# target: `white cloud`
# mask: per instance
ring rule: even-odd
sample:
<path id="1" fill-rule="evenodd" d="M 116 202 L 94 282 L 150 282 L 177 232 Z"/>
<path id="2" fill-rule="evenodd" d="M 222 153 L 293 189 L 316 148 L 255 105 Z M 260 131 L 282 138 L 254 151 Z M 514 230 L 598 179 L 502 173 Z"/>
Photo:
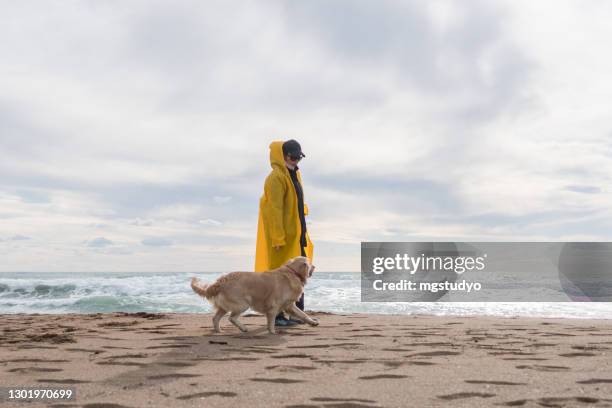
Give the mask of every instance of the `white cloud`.
<path id="1" fill-rule="evenodd" d="M 222 222 L 212 219 L 203 219 L 199 221 L 200 224 L 208 226 L 219 226 L 223 224 Z"/>
<path id="2" fill-rule="evenodd" d="M 29 240 L 32 238 L 30 237 L 18 234 L 16 234 L 9 238 L 10 240 L 15 241 Z"/>
<path id="3" fill-rule="evenodd" d="M 130 222 L 130 224 L 140 226 L 149 226 L 153 225 L 153 220 L 149 219 L 143 220 L 145 219 L 136 218 L 136 219 Z"/>
<path id="4" fill-rule="evenodd" d="M 97 237 L 87 242 L 87 246 L 92 247 L 104 247 L 108 246 L 113 245 L 112 241 L 103 237 Z"/>
<path id="5" fill-rule="evenodd" d="M 232 199 L 232 197 L 230 196 L 214 196 L 213 199 L 217 204 L 225 204 L 229 203 Z"/>
<path id="6" fill-rule="evenodd" d="M 150 246 L 159 247 L 168 246 L 172 245 L 172 241 L 168 239 L 161 237 L 150 237 L 142 240 L 142 244 L 146 246 Z"/>
<path id="7" fill-rule="evenodd" d="M 268 146 L 271 140 L 296 138 L 308 156 L 300 163 L 319 270 L 355 270 L 360 240 L 443 239 L 570 239 L 609 240 L 612 127 L 608 106 L 612 89 L 610 52 L 612 6 L 608 2 L 526 1 L 493 2 L 398 2 L 334 1 L 243 3 L 239 8 L 224 2 L 151 3 L 147 2 L 82 3 L 72 7 L 22 2 L 0 5 L 0 37 L 12 39 L 0 43 L 0 185 L 0 252 L 3 270 L 214 270 L 252 266 L 259 200 L 269 167 Z M 98 238 L 113 242 L 87 248 L 82 245 Z M 36 239 L 11 240 L 17 235 Z"/>

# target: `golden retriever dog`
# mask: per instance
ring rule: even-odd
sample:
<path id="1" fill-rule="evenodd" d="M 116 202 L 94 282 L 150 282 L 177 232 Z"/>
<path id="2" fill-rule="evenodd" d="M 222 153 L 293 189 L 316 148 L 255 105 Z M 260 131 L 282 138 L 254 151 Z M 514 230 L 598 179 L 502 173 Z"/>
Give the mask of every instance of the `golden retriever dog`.
<path id="1" fill-rule="evenodd" d="M 312 276 L 315 267 L 310 263 L 307 257 L 299 256 L 290 260 L 277 269 L 261 273 L 249 272 L 232 272 L 219 277 L 212 285 L 199 281 L 196 277 L 192 278 L 191 285 L 194 292 L 207 299 L 215 308 L 216 312 L 213 318 L 214 332 L 220 332 L 219 320 L 229 312 L 229 321 L 243 332 L 247 331 L 246 327 L 238 321 L 238 317 L 249 308 L 266 316 L 268 331 L 273 334 L 275 333 L 275 318 L 279 312 L 283 311 L 306 322 L 314 327 L 319 323 L 294 305 L 301 295 L 308 278 Z"/>

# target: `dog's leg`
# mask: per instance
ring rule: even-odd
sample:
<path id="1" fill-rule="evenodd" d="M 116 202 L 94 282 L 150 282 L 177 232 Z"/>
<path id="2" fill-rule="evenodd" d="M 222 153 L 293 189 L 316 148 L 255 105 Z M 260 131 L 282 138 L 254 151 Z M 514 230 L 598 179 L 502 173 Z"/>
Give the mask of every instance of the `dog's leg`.
<path id="1" fill-rule="evenodd" d="M 270 334 L 275 334 L 275 320 L 276 316 L 278 313 L 278 311 L 270 311 L 266 313 L 268 330 Z"/>
<path id="2" fill-rule="evenodd" d="M 287 308 L 283 309 L 283 311 L 287 317 L 288 316 L 291 319 L 298 319 L 301 321 L 303 320 L 297 316 L 297 315 L 293 313 L 292 308 L 288 306 Z"/>
<path id="3" fill-rule="evenodd" d="M 220 308 L 218 308 L 213 318 L 214 333 L 215 332 L 220 332 L 220 321 L 223 316 L 228 312 Z"/>
<path id="4" fill-rule="evenodd" d="M 285 309 L 288 313 L 306 322 L 312 326 L 317 326 L 319 323 L 315 320 L 310 317 L 305 313 L 298 308 L 297 307 L 293 302 L 290 306 Z"/>
<path id="5" fill-rule="evenodd" d="M 238 321 L 238 317 L 245 311 L 243 310 L 244 311 L 235 312 L 235 311 L 230 313 L 229 321 L 235 325 L 237 327 L 243 332 L 247 332 L 248 331 L 246 327 Z"/>

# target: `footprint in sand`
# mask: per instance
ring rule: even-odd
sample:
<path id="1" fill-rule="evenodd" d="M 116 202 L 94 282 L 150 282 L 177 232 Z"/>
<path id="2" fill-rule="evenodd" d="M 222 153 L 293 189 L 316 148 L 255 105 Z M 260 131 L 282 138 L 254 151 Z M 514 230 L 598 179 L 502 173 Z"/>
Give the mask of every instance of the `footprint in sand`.
<path id="1" fill-rule="evenodd" d="M 270 366 L 266 366 L 265 368 L 269 370 L 283 371 L 297 371 L 310 370 L 314 370 L 318 368 L 316 367 L 311 366 L 291 365 L 274 365 Z"/>
<path id="2" fill-rule="evenodd" d="M 56 368 L 33 367 L 24 367 L 22 368 L 14 368 L 6 371 L 11 372 L 25 374 L 25 373 L 44 372 L 59 372 L 64 370 Z"/>
<path id="3" fill-rule="evenodd" d="M 444 395 L 440 395 L 436 397 L 444 400 L 449 400 L 449 401 L 458 399 L 473 398 L 477 397 L 482 398 L 490 398 L 496 396 L 496 394 L 489 393 L 471 392 L 462 392 L 458 393 Z"/>
<path id="4" fill-rule="evenodd" d="M 518 369 L 530 369 L 538 371 L 563 371 L 568 370 L 571 368 L 564 366 L 542 365 L 519 365 L 515 367 Z"/>
<path id="5" fill-rule="evenodd" d="M 313 349 L 320 348 L 338 347 L 355 346 L 364 346 L 364 343 L 344 342 L 344 343 L 326 344 L 305 345 L 297 346 L 288 346 L 286 347 L 292 349 L 311 348 L 315 348 Z"/>
<path id="6" fill-rule="evenodd" d="M 120 312 L 119 311 L 118 316 L 129 317 L 135 317 L 142 318 L 150 320 L 154 320 L 161 319 L 167 317 L 163 314 L 158 313 L 138 312 L 134 313 L 126 312 Z"/>
<path id="7" fill-rule="evenodd" d="M 597 351 L 598 350 L 608 350 L 611 348 L 594 344 L 592 345 L 587 345 L 581 346 L 577 345 L 570 347 L 573 349 L 585 351 L 593 350 Z"/>
<path id="8" fill-rule="evenodd" d="M 380 332 L 384 330 L 380 329 L 364 328 L 360 328 L 358 329 L 352 329 L 345 331 L 348 332 L 358 332 L 369 331 L 373 331 Z"/>
<path id="9" fill-rule="evenodd" d="M 600 402 L 608 402 L 612 401 L 611 399 L 602 399 L 585 396 L 580 396 L 578 397 L 545 397 L 533 400 L 537 404 L 544 407 L 563 407 L 570 406 L 574 407 L 578 404 L 586 404 L 591 406 Z M 523 406 L 531 400 L 525 399 L 520 399 L 497 404 L 503 406 Z M 603 405 L 597 405 L 600 406 L 610 406 L 607 404 Z"/>
<path id="10" fill-rule="evenodd" d="M 129 362 L 109 361 L 102 361 L 100 362 L 96 362 L 96 364 L 101 365 L 107 365 L 126 366 L 134 366 L 143 367 L 147 365 L 147 364 L 135 362 Z"/>
<path id="11" fill-rule="evenodd" d="M 100 323 L 97 325 L 98 327 L 111 328 L 115 327 L 119 328 L 124 327 L 131 326 L 141 323 L 137 321 L 120 322 L 116 321 L 112 321 L 110 322 Z"/>
<path id="12" fill-rule="evenodd" d="M 357 377 L 360 379 L 365 380 L 386 379 L 399 379 L 406 378 L 410 377 L 405 375 L 387 374 L 380 374 L 376 375 L 373 375 Z"/>
<path id="13" fill-rule="evenodd" d="M 548 358 L 530 357 L 509 357 L 505 358 L 502 358 L 502 360 L 513 361 L 544 361 L 549 360 Z"/>
<path id="14" fill-rule="evenodd" d="M 313 358 L 313 360 L 319 363 L 326 364 L 342 363 L 343 364 L 359 364 L 366 363 L 372 360 L 368 359 L 364 359 L 344 360 L 323 360 L 315 358 Z"/>
<path id="15" fill-rule="evenodd" d="M 132 353 L 134 354 L 130 354 L 114 355 L 105 357 L 105 359 L 133 358 L 145 358 L 149 357 L 149 354 L 145 353 Z"/>
<path id="16" fill-rule="evenodd" d="M 585 357 L 596 356 L 596 354 L 587 352 L 575 352 L 573 353 L 569 353 L 559 354 L 559 356 L 564 357 Z"/>
<path id="17" fill-rule="evenodd" d="M 540 405 L 546 407 L 555 407 L 572 406 L 576 406 L 576 403 L 592 405 L 590 404 L 596 404 L 602 401 L 612 401 L 612 400 L 608 399 L 601 399 L 593 397 L 585 396 L 578 396 L 576 397 L 547 397 L 539 398 L 535 401 Z M 607 404 L 604 406 L 608 406 Z"/>
<path id="18" fill-rule="evenodd" d="M 411 343 L 405 343 L 401 345 L 406 346 L 410 346 L 408 347 L 417 346 L 438 347 L 452 347 L 453 345 L 452 343 L 448 342 L 415 342 Z"/>
<path id="19" fill-rule="evenodd" d="M 357 335 L 349 336 L 353 338 L 370 337 L 385 337 L 384 335 L 380 334 L 360 334 L 362 335 Z"/>
<path id="20" fill-rule="evenodd" d="M 189 374 L 177 373 L 173 373 L 171 374 L 165 374 L 150 376 L 147 377 L 147 379 L 156 380 L 171 379 L 188 378 L 199 377 L 202 375 L 196 374 Z"/>
<path id="21" fill-rule="evenodd" d="M 374 405 L 357 403 L 353 402 L 336 402 L 338 403 L 324 404 L 326 405 L 299 404 L 287 405 L 283 408 L 319 408 L 323 407 L 336 408 L 382 408 L 378 405 Z"/>
<path id="22" fill-rule="evenodd" d="M 49 346 L 45 346 L 39 345 L 41 346 L 28 345 L 25 345 L 17 347 L 18 350 L 22 350 L 39 349 L 45 349 L 56 350 L 60 348 L 58 347 Z"/>
<path id="23" fill-rule="evenodd" d="M 271 354 L 273 354 L 279 350 L 273 350 L 261 349 L 245 347 L 246 348 L 226 348 L 220 349 L 224 352 L 235 352 L 244 354 L 247 353 Z"/>
<path id="24" fill-rule="evenodd" d="M 195 357 L 197 358 L 193 358 L 193 360 L 198 361 L 255 361 L 259 360 L 259 358 L 251 357 L 221 357 L 217 358 L 209 357 Z"/>
<path id="25" fill-rule="evenodd" d="M 576 335 L 568 333 L 567 333 L 548 332 L 544 333 L 539 333 L 539 334 L 540 336 L 545 337 L 554 337 L 558 336 L 565 337 L 575 337 Z M 537 334 L 538 334 L 538 333 L 534 333 Z"/>
<path id="26" fill-rule="evenodd" d="M 529 344 L 529 346 L 534 347 L 554 347 L 559 345 L 555 343 L 535 342 L 537 343 L 533 343 Z"/>
<path id="27" fill-rule="evenodd" d="M 183 348 L 188 348 L 192 346 L 188 344 L 177 344 L 175 345 L 167 345 L 153 346 L 149 346 L 145 348 L 147 349 L 164 349 Z"/>
<path id="28" fill-rule="evenodd" d="M 578 384 L 612 384 L 612 379 L 594 378 L 592 379 L 577 381 Z"/>
<path id="29" fill-rule="evenodd" d="M 505 402 L 496 405 L 507 406 L 521 406 L 525 405 L 528 401 L 527 399 L 519 399 L 521 400 L 516 400 Z"/>
<path id="30" fill-rule="evenodd" d="M 70 362 L 70 360 L 56 359 L 49 359 L 27 358 L 17 358 L 19 359 L 4 360 L 0 360 L 0 363 L 22 362 L 32 362 L 51 363 L 59 363 Z"/>
<path id="31" fill-rule="evenodd" d="M 245 347 L 245 349 L 259 350 L 274 351 L 272 352 L 283 351 L 284 349 L 285 348 L 278 347 L 274 347 L 258 345 L 255 345 L 251 346 Z"/>
<path id="32" fill-rule="evenodd" d="M 285 354 L 283 355 L 274 355 L 269 357 L 276 359 L 296 358 L 309 358 L 312 356 L 305 354 Z"/>
<path id="33" fill-rule="evenodd" d="M 466 383 L 473 384 L 477 384 L 498 385 L 528 385 L 525 383 L 518 382 L 504 381 L 484 380 L 465 380 Z"/>
<path id="34" fill-rule="evenodd" d="M 535 355 L 536 353 L 527 352 L 519 351 L 497 351 L 493 352 L 488 352 L 487 354 L 495 356 L 513 355 L 526 356 Z"/>
<path id="35" fill-rule="evenodd" d="M 297 383 L 304 382 L 303 380 L 290 379 L 284 378 L 252 378 L 249 380 L 259 382 L 267 382 L 285 384 Z"/>
<path id="36" fill-rule="evenodd" d="M 320 402 L 357 402 L 372 403 L 376 403 L 376 401 L 367 399 L 351 398 L 343 398 L 323 397 L 314 397 L 316 398 L 311 398 L 311 401 Z"/>
<path id="37" fill-rule="evenodd" d="M 157 363 L 160 365 L 172 367 L 188 367 L 196 365 L 194 363 L 182 362 L 164 362 L 162 363 Z"/>
<path id="38" fill-rule="evenodd" d="M 87 349 L 79 348 L 68 348 L 64 349 L 67 351 L 80 352 L 86 352 L 96 354 L 98 354 L 106 352 L 105 350 Z"/>
<path id="39" fill-rule="evenodd" d="M 57 344 L 66 343 L 75 343 L 76 341 L 71 335 L 67 334 L 50 333 L 46 333 L 41 335 L 26 335 L 26 337 L 29 341 L 36 342 L 44 342 Z"/>
<path id="40" fill-rule="evenodd" d="M 213 396 L 228 397 L 233 397 L 237 396 L 237 394 L 233 392 L 217 391 L 211 391 L 207 392 L 203 392 L 185 395 L 177 397 L 177 399 L 183 400 L 187 400 L 197 398 L 204 398 Z"/>
<path id="41" fill-rule="evenodd" d="M 406 356 L 407 357 L 417 357 L 421 356 L 425 357 L 444 356 L 450 356 L 462 354 L 460 352 L 450 351 L 432 351 L 430 352 L 424 352 L 416 353 Z"/>
<path id="42" fill-rule="evenodd" d="M 437 363 L 426 361 L 412 361 L 407 364 L 413 365 L 424 366 L 436 365 Z"/>

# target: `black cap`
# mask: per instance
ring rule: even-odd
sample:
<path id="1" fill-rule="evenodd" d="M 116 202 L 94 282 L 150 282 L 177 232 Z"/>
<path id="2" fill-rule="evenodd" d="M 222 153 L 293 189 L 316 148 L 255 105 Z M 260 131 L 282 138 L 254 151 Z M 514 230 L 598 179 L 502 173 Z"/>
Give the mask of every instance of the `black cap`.
<path id="1" fill-rule="evenodd" d="M 301 147 L 299 143 L 295 140 L 291 139 L 283 143 L 282 147 L 283 151 L 283 155 L 290 155 L 294 157 L 306 157 L 304 153 L 301 151 Z"/>

